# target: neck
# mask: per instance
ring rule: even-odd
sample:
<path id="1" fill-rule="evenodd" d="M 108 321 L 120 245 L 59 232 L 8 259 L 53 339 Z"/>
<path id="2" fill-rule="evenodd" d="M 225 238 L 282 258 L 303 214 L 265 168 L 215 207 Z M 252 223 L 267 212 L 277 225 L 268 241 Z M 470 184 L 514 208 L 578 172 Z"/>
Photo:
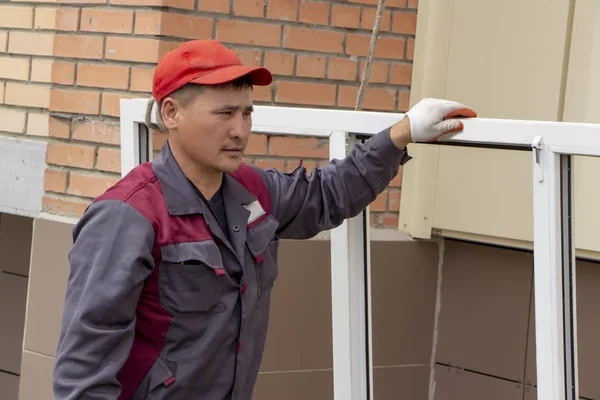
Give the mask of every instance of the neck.
<path id="1" fill-rule="evenodd" d="M 183 151 L 170 143 L 170 148 L 174 157 L 184 174 L 194 185 L 207 200 L 210 200 L 219 189 L 223 180 L 223 173 L 219 171 L 196 162 L 187 157 Z"/>

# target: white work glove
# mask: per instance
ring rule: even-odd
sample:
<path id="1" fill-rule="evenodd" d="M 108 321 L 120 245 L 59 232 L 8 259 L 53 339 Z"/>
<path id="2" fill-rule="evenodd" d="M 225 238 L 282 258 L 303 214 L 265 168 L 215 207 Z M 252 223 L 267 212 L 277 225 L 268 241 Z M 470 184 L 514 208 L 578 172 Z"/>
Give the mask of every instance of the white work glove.
<path id="1" fill-rule="evenodd" d="M 411 142 L 426 142 L 436 140 L 441 136 L 446 134 L 463 130 L 464 126 L 462 122 L 453 118 L 457 117 L 472 118 L 477 116 L 473 110 L 462 104 L 453 101 L 437 99 L 427 98 L 422 100 L 409 110 L 406 114 L 410 122 L 411 138 Z"/>

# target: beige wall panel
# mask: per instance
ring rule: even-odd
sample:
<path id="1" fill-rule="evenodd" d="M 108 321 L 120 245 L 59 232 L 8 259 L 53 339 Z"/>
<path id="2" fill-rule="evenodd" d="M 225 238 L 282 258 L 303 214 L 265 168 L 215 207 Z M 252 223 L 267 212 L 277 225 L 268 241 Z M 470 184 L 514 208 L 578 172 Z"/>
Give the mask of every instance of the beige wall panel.
<path id="1" fill-rule="evenodd" d="M 464 234 L 471 235 L 470 239 L 479 239 L 483 242 L 499 240 L 518 241 L 508 246 L 529 247 L 533 239 L 533 215 L 532 164 L 531 153 L 526 151 L 440 146 L 434 199 L 432 228 L 442 231 L 444 235 L 452 236 Z M 588 257 L 600 258 L 600 242 L 597 237 L 597 228 L 600 224 L 600 187 L 597 183 L 597 178 L 600 171 L 600 158 L 576 156 L 574 160 L 574 180 L 575 240 L 577 250 Z"/>
<path id="2" fill-rule="evenodd" d="M 25 350 L 23 354 L 22 373 L 20 381 L 19 394 L 19 400 L 54 400 L 52 381 L 52 377 L 54 358 L 39 354 L 30 352 Z"/>
<path id="3" fill-rule="evenodd" d="M 0 371 L 4 371 L 16 374 L 20 374 L 22 344 L 23 342 L 23 333 L 25 322 L 25 318 L 27 291 L 27 278 L 5 273 L 0 273 L 0 315 L 2 319 L 2 323 L 0 326 Z"/>
<path id="4" fill-rule="evenodd" d="M 71 232 L 73 227 L 72 223 L 52 220 L 38 217 L 34 222 L 30 278 L 30 287 L 28 297 L 28 309 L 25 334 L 24 349 L 47 355 L 54 356 L 60 332 L 64 299 L 69 272 L 68 253 L 72 246 L 72 239 Z"/>
<path id="5" fill-rule="evenodd" d="M 2 214 L 0 221 L 0 270 L 5 271 L 24 276 L 28 276 L 29 272 L 29 268 L 32 236 L 33 218 L 10 214 Z"/>
<path id="6" fill-rule="evenodd" d="M 19 382 L 19 378 L 18 376 L 0 372 L 0 397 L 4 400 L 18 400 Z"/>
<path id="7" fill-rule="evenodd" d="M 493 0 L 423 0 L 419 2 L 418 31 L 420 38 L 416 42 L 413 85 L 416 89 L 412 103 L 423 97 L 442 96 L 463 102 L 476 109 L 480 117 L 556 121 L 564 115 L 564 120 L 579 122 L 600 122 L 600 75 L 596 73 L 600 68 L 600 3 L 593 0 L 572 1 L 566 0 L 497 1 Z M 530 247 L 533 227 L 531 173 L 531 157 L 525 153 L 514 156 L 509 152 L 490 150 L 485 160 L 480 149 L 450 149 L 442 146 L 436 158 L 431 151 L 422 164 L 438 163 L 438 177 L 434 188 L 424 188 L 413 183 L 432 179 L 427 170 L 414 165 L 405 167 L 405 181 L 411 183 L 404 190 L 399 229 L 427 239 L 430 227 L 446 236 L 524 247 Z M 600 222 L 600 213 L 594 205 L 599 195 L 589 183 L 600 169 L 600 163 L 578 160 L 576 164 L 576 245 L 579 250 L 600 252 L 600 244 L 592 231 Z M 433 203 L 433 222 L 424 219 L 428 211 L 418 213 L 419 218 L 410 216 L 419 210 L 419 204 Z"/>
<path id="8" fill-rule="evenodd" d="M 598 178 L 600 174 L 600 158 L 586 157 L 575 157 L 574 168 L 574 227 L 575 241 L 577 249 L 600 252 L 600 241 L 598 235 L 598 228 L 600 225 L 600 186 L 598 182 Z M 600 115 L 600 107 L 598 112 Z"/>
<path id="9" fill-rule="evenodd" d="M 530 152 L 520 151 L 478 148 L 441 146 L 435 196 L 433 228 L 472 233 L 497 237 L 524 240 L 531 240 L 533 236 L 532 191 L 532 161 Z"/>
<path id="10" fill-rule="evenodd" d="M 556 121 L 560 104 L 564 49 L 569 12 L 569 0 L 504 0 L 454 0 L 446 78 L 445 97 L 466 103 L 475 108 L 481 117 L 498 118 L 547 120 Z"/>
<path id="11" fill-rule="evenodd" d="M 572 36 L 569 60 L 564 111 L 564 121 L 573 122 L 600 123 L 600 4 L 599 0 L 576 0 L 575 5 Z"/>
<path id="12" fill-rule="evenodd" d="M 520 384 L 492 377 L 448 367 L 437 365 L 435 369 L 435 400 L 522 400 L 523 386 Z"/>
<path id="13" fill-rule="evenodd" d="M 402 191 L 399 219 L 399 226 L 403 232 L 408 232 L 416 238 L 427 239 L 431 239 L 431 227 L 434 199 L 433 193 L 435 193 L 439 146 L 420 144 L 413 143 L 409 145 L 409 153 L 414 158 L 403 166 Z"/>
<path id="14" fill-rule="evenodd" d="M 419 3 L 416 36 L 415 41 L 414 63 L 410 99 L 411 107 L 423 98 L 428 97 L 443 98 L 446 84 L 446 72 L 448 60 L 449 37 L 451 29 L 452 21 L 448 16 L 452 15 L 453 0 L 421 0 Z"/>

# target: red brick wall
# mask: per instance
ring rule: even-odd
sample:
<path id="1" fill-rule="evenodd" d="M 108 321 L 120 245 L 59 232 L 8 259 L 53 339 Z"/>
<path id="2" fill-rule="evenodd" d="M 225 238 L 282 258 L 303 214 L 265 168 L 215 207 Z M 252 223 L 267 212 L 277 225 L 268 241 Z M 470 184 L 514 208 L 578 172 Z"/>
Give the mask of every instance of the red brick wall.
<path id="1" fill-rule="evenodd" d="M 255 104 L 306 106 L 350 109 L 354 107 L 374 21 L 377 0 L 319 1 L 290 0 L 60 0 L 56 3 L 40 2 L 2 2 L 0 6 L 0 121 L 0 135 L 25 135 L 48 142 L 44 206 L 46 211 L 79 216 L 90 201 L 118 179 L 120 158 L 118 122 L 120 97 L 149 97 L 153 69 L 158 59 L 181 41 L 196 38 L 211 38 L 221 40 L 238 53 L 244 63 L 268 66 L 276 76 L 270 88 L 255 88 Z M 405 111 L 408 106 L 416 23 L 417 0 L 388 0 L 375 54 L 376 58 L 363 108 L 367 110 Z M 308 167 L 323 165 L 328 151 L 326 143 L 310 138 L 270 137 L 256 135 L 249 146 L 247 160 L 258 165 L 289 170 L 302 158 Z M 372 204 L 374 224 L 396 227 L 400 193 L 400 177 L 396 177 L 391 187 Z M 154 132 L 155 150 L 164 142 L 165 136 Z"/>

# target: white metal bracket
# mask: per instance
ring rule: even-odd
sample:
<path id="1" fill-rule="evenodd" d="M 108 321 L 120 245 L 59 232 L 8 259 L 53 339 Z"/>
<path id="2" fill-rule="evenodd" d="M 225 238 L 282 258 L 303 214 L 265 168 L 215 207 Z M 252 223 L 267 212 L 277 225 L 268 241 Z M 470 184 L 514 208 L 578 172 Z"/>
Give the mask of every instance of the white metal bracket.
<path id="1" fill-rule="evenodd" d="M 544 145 L 542 136 L 536 136 L 532 143 L 532 148 L 534 152 L 535 156 L 535 178 L 538 182 L 542 182 L 543 180 L 544 173 L 543 169 L 541 153 L 543 149 Z"/>

